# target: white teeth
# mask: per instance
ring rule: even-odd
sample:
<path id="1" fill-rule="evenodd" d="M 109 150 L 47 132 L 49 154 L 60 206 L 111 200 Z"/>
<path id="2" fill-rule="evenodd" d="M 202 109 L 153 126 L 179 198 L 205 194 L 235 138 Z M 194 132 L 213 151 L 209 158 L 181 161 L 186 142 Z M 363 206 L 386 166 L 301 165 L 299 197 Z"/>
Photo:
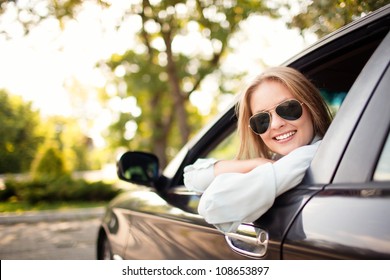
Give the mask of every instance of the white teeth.
<path id="1" fill-rule="evenodd" d="M 297 132 L 288 132 L 288 133 L 281 135 L 275 137 L 276 140 L 283 140 L 289 137 L 290 137 L 296 133 Z"/>

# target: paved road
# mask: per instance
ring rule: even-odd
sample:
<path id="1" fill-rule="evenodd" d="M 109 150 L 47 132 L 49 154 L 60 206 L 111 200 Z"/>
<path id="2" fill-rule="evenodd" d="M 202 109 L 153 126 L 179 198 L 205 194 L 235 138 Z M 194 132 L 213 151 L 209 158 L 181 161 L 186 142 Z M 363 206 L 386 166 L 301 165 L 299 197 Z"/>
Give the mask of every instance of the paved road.
<path id="1" fill-rule="evenodd" d="M 64 212 L 42 212 L 39 214 L 29 213 L 25 215 L 5 216 L 0 214 L 0 259 L 5 260 L 45 260 L 49 259 L 62 260 L 92 260 L 96 259 L 96 241 L 98 228 L 104 209 L 99 208 L 92 211 L 84 210 L 76 210 Z"/>

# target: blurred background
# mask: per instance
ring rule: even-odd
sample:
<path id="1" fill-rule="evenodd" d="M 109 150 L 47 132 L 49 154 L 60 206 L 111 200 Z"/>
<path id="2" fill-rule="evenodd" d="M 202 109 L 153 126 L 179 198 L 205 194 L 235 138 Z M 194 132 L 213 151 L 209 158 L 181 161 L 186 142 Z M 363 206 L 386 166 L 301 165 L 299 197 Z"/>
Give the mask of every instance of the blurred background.
<path id="1" fill-rule="evenodd" d="M 125 150 L 141 150 L 156 153 L 163 168 L 199 129 L 227 106 L 252 78 L 266 67 L 278 65 L 318 39 L 354 20 L 389 3 L 389 0 L 329 0 L 309 1 L 287 0 L 240 1 L 230 0 L 133 0 L 129 1 L 111 0 L 24 0 L 6 1 L 0 0 L 0 213 L 21 213 L 32 210 L 95 207 L 103 206 L 125 188 L 116 179 L 115 161 Z"/>

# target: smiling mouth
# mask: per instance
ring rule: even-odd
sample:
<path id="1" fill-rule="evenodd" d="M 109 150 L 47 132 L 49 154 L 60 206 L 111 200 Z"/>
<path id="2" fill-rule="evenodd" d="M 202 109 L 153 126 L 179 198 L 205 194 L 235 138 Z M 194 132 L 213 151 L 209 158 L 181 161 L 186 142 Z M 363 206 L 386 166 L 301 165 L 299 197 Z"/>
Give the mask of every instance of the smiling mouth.
<path id="1" fill-rule="evenodd" d="M 290 131 L 290 132 L 283 134 L 277 136 L 272 139 L 274 139 L 278 141 L 286 140 L 287 139 L 293 136 L 296 132 L 297 131 Z"/>

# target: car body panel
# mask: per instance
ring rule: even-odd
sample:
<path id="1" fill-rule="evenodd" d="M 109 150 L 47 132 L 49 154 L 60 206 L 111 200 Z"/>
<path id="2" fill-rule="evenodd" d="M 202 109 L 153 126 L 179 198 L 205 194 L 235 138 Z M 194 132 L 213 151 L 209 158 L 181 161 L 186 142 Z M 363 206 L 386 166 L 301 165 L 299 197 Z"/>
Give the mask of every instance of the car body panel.
<path id="1" fill-rule="evenodd" d="M 388 134 L 390 123 L 390 105 L 389 101 L 390 77 L 389 60 L 385 74 L 381 75 L 381 82 L 375 89 L 375 93 L 366 107 L 364 117 L 359 123 L 346 150 L 343 158 L 338 169 L 333 182 L 336 183 L 357 183 L 370 181 L 379 156 Z M 386 46 L 390 46 L 390 35 L 385 42 Z M 387 48 L 387 57 L 390 57 L 390 47 Z"/>
<path id="2" fill-rule="evenodd" d="M 115 207 L 111 207 L 109 212 L 110 220 L 106 222 L 111 237 L 115 240 L 121 240 L 122 246 L 117 246 L 114 242 L 112 247 L 113 254 L 127 259 L 217 259 L 222 256 L 226 259 L 243 259 L 227 247 L 224 235 L 205 222 L 203 218 L 197 214 L 192 213 L 166 203 L 156 192 L 144 187 L 136 187 L 133 191 L 125 193 L 119 196 L 115 203 Z M 199 195 L 192 195 L 198 200 Z M 145 247 L 149 249 L 145 255 Z M 218 246 L 209 246 L 209 244 L 213 244 Z"/>
<path id="3" fill-rule="evenodd" d="M 380 152 L 388 136 L 390 123 L 389 97 L 390 81 L 390 71 L 387 66 L 386 74 L 379 76 L 380 84 L 372 90 L 375 92 L 367 105 L 363 115 L 345 152 L 332 184 L 327 186 L 312 198 L 297 217 L 288 234 L 284 243 L 283 254 L 283 259 L 299 259 L 303 258 L 322 259 L 326 258 L 349 259 L 390 259 L 390 220 L 387 216 L 390 210 L 390 183 L 373 182 L 372 178 Z M 293 235 L 298 229 L 305 233 L 300 239 Z"/>
<path id="4" fill-rule="evenodd" d="M 373 185 L 369 184 L 353 185 L 348 184 L 329 187 L 312 198 L 297 218 L 300 222 L 294 222 L 286 238 L 283 248 L 283 259 L 390 259 L 390 220 L 388 216 L 390 209 L 390 191 L 387 184 L 379 184 Z M 294 232 L 304 232 L 301 236 L 297 237 Z"/>

